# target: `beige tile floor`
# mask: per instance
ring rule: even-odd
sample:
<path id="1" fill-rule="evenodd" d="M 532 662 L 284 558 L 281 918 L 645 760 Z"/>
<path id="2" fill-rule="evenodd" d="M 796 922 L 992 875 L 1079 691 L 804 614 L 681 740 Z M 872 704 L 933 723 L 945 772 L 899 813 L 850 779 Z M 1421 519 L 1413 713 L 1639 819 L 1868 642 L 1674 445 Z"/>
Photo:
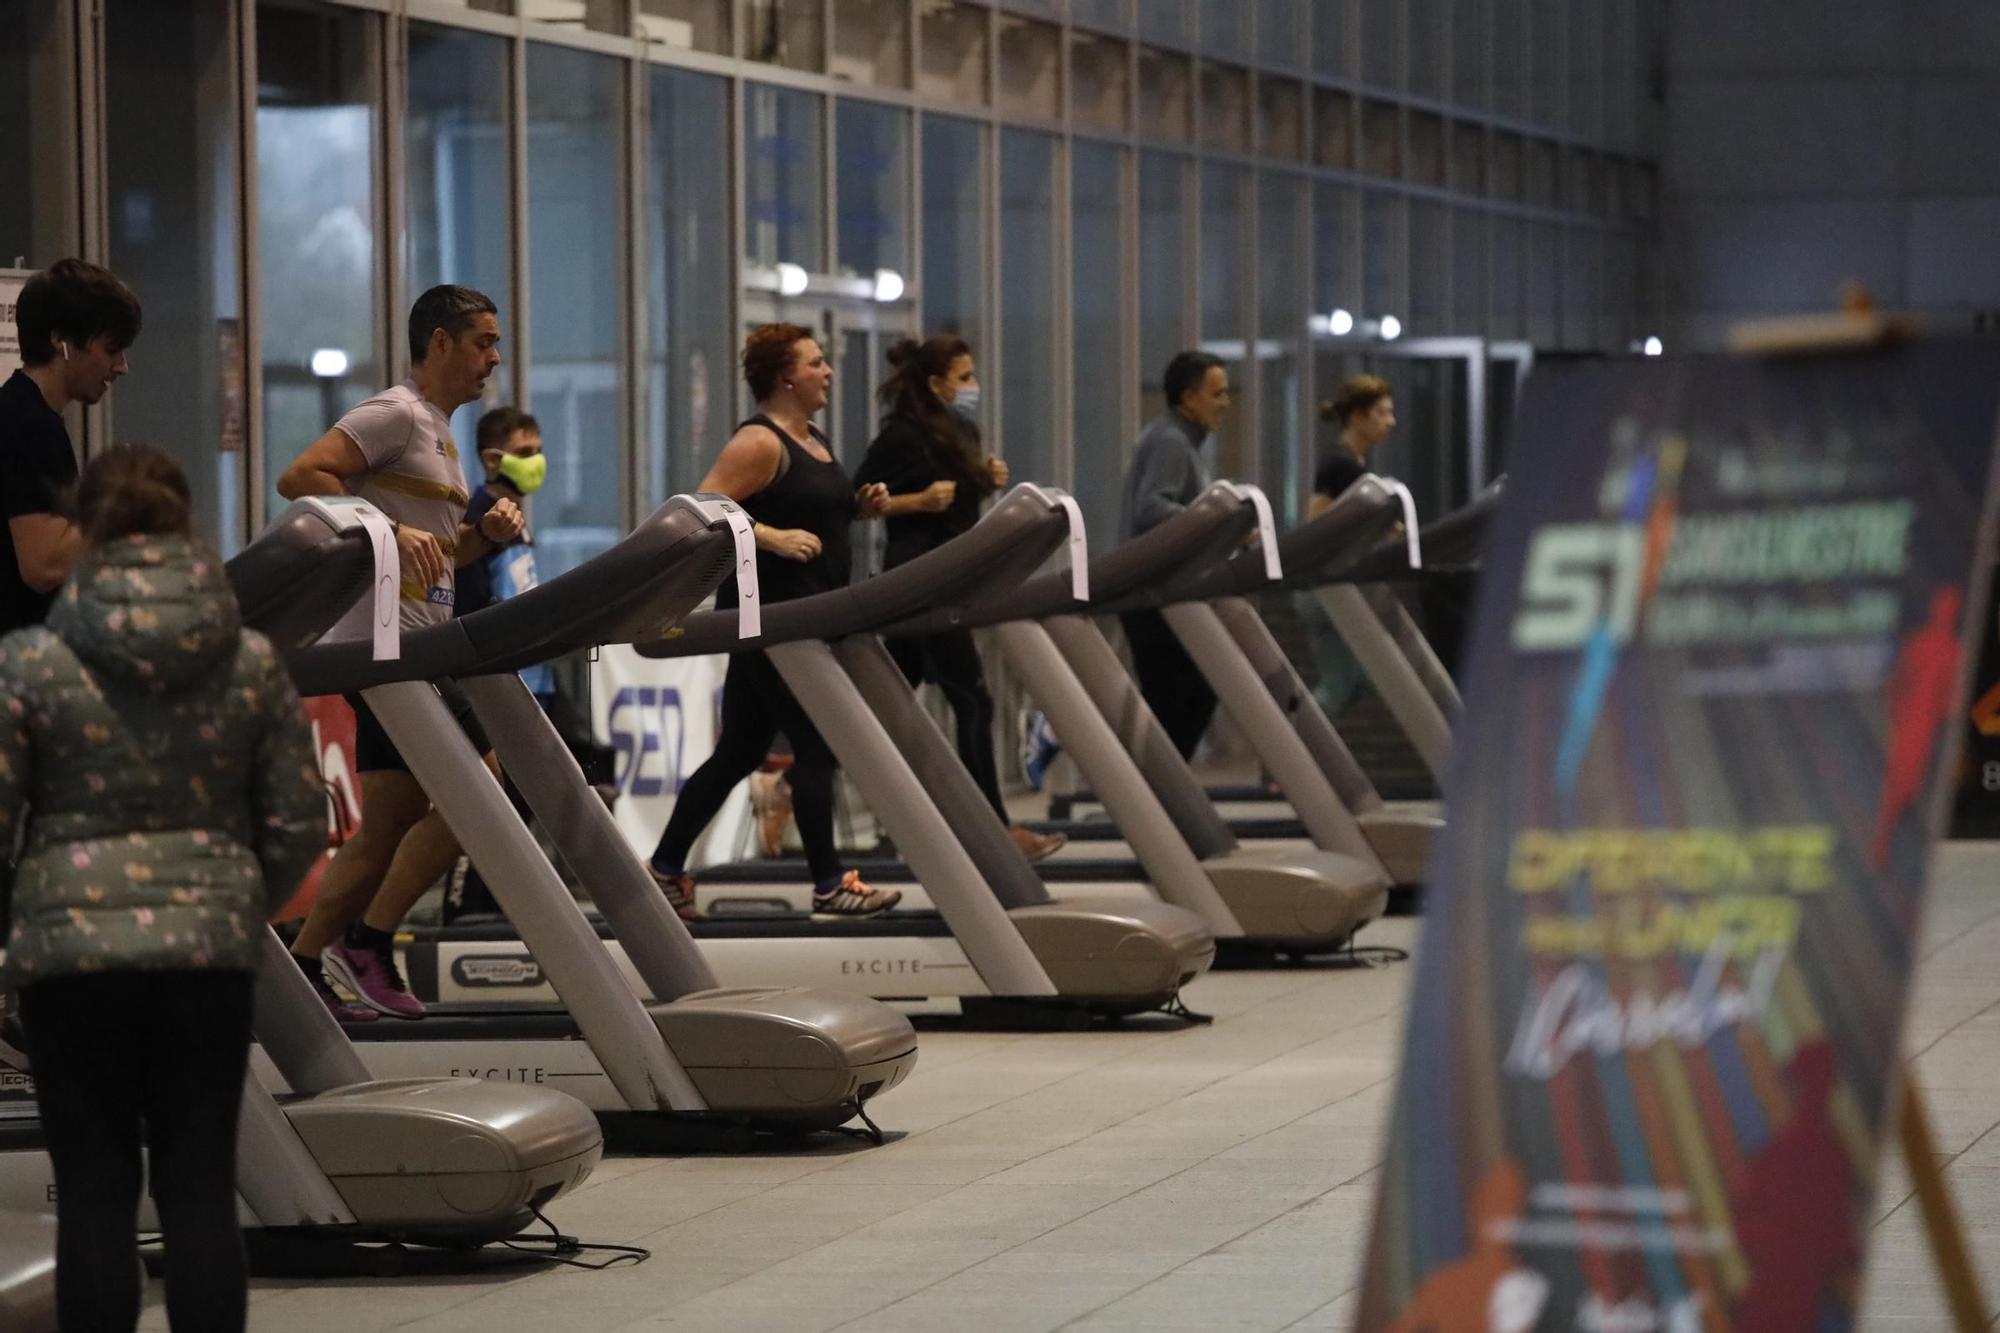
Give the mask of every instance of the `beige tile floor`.
<path id="1" fill-rule="evenodd" d="M 895 1142 L 873 1150 L 840 1145 L 801 1155 L 612 1160 L 554 1212 L 562 1228 L 590 1240 L 646 1245 L 654 1257 L 641 1266 L 596 1273 L 559 1269 L 502 1277 L 256 1286 L 251 1315 L 254 1330 L 579 1333 L 585 1330 L 953 1330 L 1334 1330 L 1348 1325 L 1396 1065 L 1411 965 L 1215 973 L 1191 987 L 1189 1003 L 1218 1017 L 1211 1028 L 1140 1022 L 1118 1030 L 1027 1035 L 926 1031 L 917 1075 L 876 1106 Z M 1990 1290 L 2000 1296 L 2000 1031 L 2000 847 L 1953 846 L 1944 852 L 1907 1045 L 1929 1089 L 1943 1158 Z M 1948 1328 L 1904 1171 L 1892 1165 L 1880 1190 L 1863 1327 L 1909 1333 Z M 1416 945 L 1420 928 L 1406 919 L 1371 928 L 1371 941 Z M 144 1328 L 165 1328 L 154 1285 Z"/>

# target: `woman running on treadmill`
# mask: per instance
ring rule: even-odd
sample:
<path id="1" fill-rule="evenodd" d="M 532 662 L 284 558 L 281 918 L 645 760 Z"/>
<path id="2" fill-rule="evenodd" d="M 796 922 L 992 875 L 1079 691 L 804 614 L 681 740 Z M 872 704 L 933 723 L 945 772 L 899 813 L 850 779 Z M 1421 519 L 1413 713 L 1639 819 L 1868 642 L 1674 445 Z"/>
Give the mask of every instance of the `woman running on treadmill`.
<path id="1" fill-rule="evenodd" d="M 753 329 L 742 351 L 743 372 L 758 409 L 732 436 L 698 490 L 727 496 L 741 504 L 754 523 L 759 594 L 765 605 L 835 589 L 850 582 L 850 523 L 882 513 L 888 493 L 879 483 L 856 489 L 811 419 L 826 403 L 834 371 L 809 328 L 778 322 Z M 713 754 L 686 782 L 650 862 L 653 875 L 668 901 L 683 918 L 696 918 L 695 879 L 685 867 L 692 846 L 737 784 L 762 765 L 773 738 L 782 730 L 795 755 L 790 782 L 800 835 L 814 882 L 813 912 L 854 918 L 883 912 L 900 901 L 900 891 L 871 889 L 854 870 L 843 870 L 833 837 L 833 784 L 836 761 L 828 745 L 764 652 L 732 653 L 725 678 L 719 734 Z M 738 604 L 733 580 L 717 591 L 719 609 Z"/>
<path id="2" fill-rule="evenodd" d="M 862 484 L 880 482 L 889 490 L 884 568 L 894 568 L 972 529 L 984 501 L 1009 480 L 1006 462 L 982 453 L 976 424 L 980 393 L 974 360 L 966 340 L 944 333 L 921 343 L 904 338 L 888 353 L 893 372 L 877 392 L 886 414 L 855 479 Z M 1000 791 L 992 737 L 995 710 L 971 632 L 960 628 L 930 634 L 889 638 L 886 647 L 913 687 L 929 680 L 939 684 L 954 713 L 958 754 L 1023 853 L 1033 862 L 1049 856 L 1066 842 L 1064 835 L 1043 835 L 1011 821 Z"/>

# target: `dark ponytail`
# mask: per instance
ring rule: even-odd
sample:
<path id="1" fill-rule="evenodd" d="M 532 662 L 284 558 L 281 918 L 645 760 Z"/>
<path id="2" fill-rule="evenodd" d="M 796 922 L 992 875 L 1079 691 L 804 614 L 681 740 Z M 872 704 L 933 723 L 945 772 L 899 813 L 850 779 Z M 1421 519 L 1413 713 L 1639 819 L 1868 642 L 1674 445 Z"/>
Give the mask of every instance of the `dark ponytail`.
<path id="1" fill-rule="evenodd" d="M 178 464 L 166 453 L 146 445 L 118 445 L 92 458 L 83 471 L 75 491 L 75 518 L 90 545 L 100 546 L 123 537 L 139 535 L 189 535 L 191 531 L 191 496 L 187 479 Z"/>
<path id="2" fill-rule="evenodd" d="M 984 499 L 994 488 L 980 449 L 976 429 L 952 412 L 930 387 L 931 377 L 944 378 L 957 358 L 972 355 L 966 339 L 954 334 L 938 334 L 921 343 L 906 337 L 897 341 L 887 353 L 892 372 L 877 391 L 886 418 L 904 418 L 919 428 L 934 462 L 944 477 Z"/>

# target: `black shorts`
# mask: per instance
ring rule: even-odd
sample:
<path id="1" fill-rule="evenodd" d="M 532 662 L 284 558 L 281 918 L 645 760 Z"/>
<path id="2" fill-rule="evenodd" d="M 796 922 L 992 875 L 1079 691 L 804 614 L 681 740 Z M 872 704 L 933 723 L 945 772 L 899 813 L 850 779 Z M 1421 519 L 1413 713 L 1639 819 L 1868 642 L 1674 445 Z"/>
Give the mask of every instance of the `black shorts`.
<path id="1" fill-rule="evenodd" d="M 384 771 L 410 772 L 409 767 L 380 721 L 361 695 L 351 693 L 343 696 L 354 711 L 356 726 L 354 768 L 357 773 Z M 491 747 L 464 691 L 455 681 L 436 682 L 438 691 L 449 711 L 478 754 L 485 757 Z"/>

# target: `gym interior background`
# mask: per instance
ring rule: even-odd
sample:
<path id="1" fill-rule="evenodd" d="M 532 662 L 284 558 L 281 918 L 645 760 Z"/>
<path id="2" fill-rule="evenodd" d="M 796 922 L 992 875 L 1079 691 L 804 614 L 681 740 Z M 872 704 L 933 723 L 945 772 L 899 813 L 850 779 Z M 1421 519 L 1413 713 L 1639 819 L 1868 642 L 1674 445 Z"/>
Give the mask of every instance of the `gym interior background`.
<path id="1" fill-rule="evenodd" d="M 1173 350 L 1199 343 L 1231 361 L 1239 403 L 1220 443 L 1219 473 L 1262 481 L 1287 519 L 1300 507 L 1322 428 L 1314 408 L 1342 375 L 1367 366 L 1396 382 L 1403 427 L 1381 464 L 1442 511 L 1503 466 L 1511 391 L 1531 352 L 1623 350 L 1666 329 L 1659 251 L 1665 9 L 1646 0 L 249 0 L 0 0 L 0 264 L 78 253 L 114 267 L 145 296 L 148 322 L 130 377 L 77 427 L 83 443 L 139 438 L 175 451 L 195 481 L 202 525 L 232 551 L 272 512 L 271 479 L 345 407 L 405 371 L 399 321 L 411 295 L 440 280 L 476 284 L 502 305 L 508 363 L 495 390 L 541 418 L 553 464 L 535 516 L 547 574 L 605 547 L 663 497 L 697 483 L 741 408 L 733 358 L 744 326 L 781 315 L 823 328 L 840 377 L 827 426 L 850 463 L 867 446 L 887 339 L 950 327 L 972 338 L 987 386 L 984 428 L 1021 477 L 1071 486 L 1102 541 L 1114 535 L 1121 470 Z"/>

